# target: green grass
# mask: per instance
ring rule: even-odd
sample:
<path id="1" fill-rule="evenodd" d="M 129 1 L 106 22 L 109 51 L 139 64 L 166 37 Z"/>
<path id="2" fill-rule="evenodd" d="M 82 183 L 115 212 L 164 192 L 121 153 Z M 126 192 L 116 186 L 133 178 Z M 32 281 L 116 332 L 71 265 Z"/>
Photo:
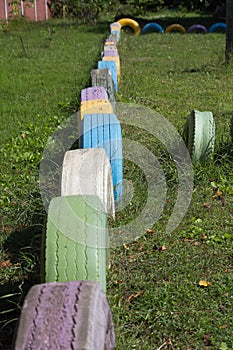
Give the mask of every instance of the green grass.
<path id="1" fill-rule="evenodd" d="M 10 347 L 16 319 L 19 314 L 19 308 L 24 298 L 26 292 L 31 285 L 40 282 L 39 269 L 40 261 L 40 243 L 44 212 L 39 187 L 39 166 L 43 150 L 48 138 L 58 126 L 78 109 L 81 89 L 90 85 L 90 70 L 96 67 L 99 58 L 104 36 L 108 34 L 108 24 L 93 26 L 79 26 L 74 22 L 50 21 L 46 23 L 31 24 L 23 21 L 17 21 L 12 23 L 7 31 L 0 31 L 1 55 L 0 95 L 1 101 L 0 113 L 1 161 L 1 196 L 0 203 L 1 207 L 0 218 L 1 231 L 0 240 L 0 260 L 1 270 L 0 275 L 1 293 L 0 304 L 0 347 L 6 349 Z"/>
<path id="2" fill-rule="evenodd" d="M 230 143 L 229 123 L 232 112 L 232 83 L 233 67 L 224 65 L 225 35 L 170 35 L 148 34 L 137 37 L 124 34 L 119 45 L 121 63 L 121 84 L 117 98 L 119 102 L 133 102 L 150 108 L 164 116 L 181 132 L 187 116 L 194 109 L 213 111 L 216 123 L 216 141 L 214 159 L 207 164 L 194 165 L 194 189 L 191 205 L 181 224 L 174 232 L 167 234 L 165 229 L 175 201 L 178 180 L 174 165 L 164 147 L 150 135 L 136 128 L 123 127 L 123 135 L 140 141 L 156 154 L 166 176 L 168 192 L 164 213 L 151 232 L 146 233 L 136 241 L 111 251 L 111 267 L 108 272 L 107 294 L 113 315 L 118 349 L 133 349 L 154 350 L 160 348 L 169 350 L 232 349 L 233 307 L 232 207 L 233 199 L 232 147 Z M 49 23 L 17 28 L 5 33 L 0 31 L 0 40 L 2 49 L 0 57 L 4 67 L 0 77 L 1 90 L 0 127 L 2 144 L 1 185 L 2 192 L 0 217 L 2 230 L 0 258 L 1 268 L 0 277 L 2 310 L 0 323 L 2 348 L 9 349 L 15 323 L 26 292 L 35 283 L 39 283 L 40 241 L 44 210 L 41 202 L 38 185 L 38 165 L 47 139 L 56 128 L 78 108 L 80 91 L 89 84 L 90 72 L 99 58 L 103 36 L 108 32 L 108 25 L 93 27 L 77 27 L 74 23 L 50 22 Z M 124 175 L 135 184 L 135 193 L 131 206 L 118 214 L 117 223 L 124 224 L 140 211 L 146 199 L 147 189 L 142 171 L 130 162 L 124 162 Z M 213 198 L 216 186 L 223 191 L 224 207 L 220 200 Z M 212 284 L 207 287 L 199 287 L 199 280 L 206 280 Z M 24 50 L 19 36 L 22 35 Z"/>
<path id="3" fill-rule="evenodd" d="M 167 177 L 168 193 L 168 202 L 163 215 L 154 227 L 154 232 L 145 235 L 137 241 L 113 252 L 111 268 L 108 273 L 108 295 L 114 318 L 119 349 L 156 349 L 163 345 L 162 349 L 233 349 L 232 336 L 233 321 L 232 316 L 233 307 L 232 282 L 233 273 L 232 242 L 232 213 L 233 196 L 232 148 L 230 144 L 230 120 L 232 113 L 232 67 L 226 67 L 224 61 L 225 37 L 219 34 L 211 35 L 173 35 L 148 34 L 139 37 L 123 35 L 120 43 L 121 71 L 122 77 L 118 100 L 124 102 L 132 102 L 151 108 L 164 116 L 181 132 L 187 117 L 192 109 L 209 110 L 213 112 L 216 124 L 216 141 L 214 158 L 208 164 L 194 164 L 194 188 L 192 201 L 187 214 L 177 230 L 168 235 L 165 231 L 165 227 L 173 206 L 176 193 L 177 177 L 171 170 L 169 161 L 164 163 L 164 151 L 159 144 L 137 130 L 129 132 L 123 128 L 124 135 L 139 140 L 152 149 L 160 161 Z M 215 186 L 223 190 L 224 204 L 213 197 Z M 198 285 L 200 280 L 210 281 L 211 285 L 205 288 Z M 145 192 L 141 189 L 141 200 L 143 200 Z M 219 184 L 212 184 L 215 179 Z M 136 182 L 133 174 L 131 178 Z M 160 249 L 165 246 L 165 250 Z"/>

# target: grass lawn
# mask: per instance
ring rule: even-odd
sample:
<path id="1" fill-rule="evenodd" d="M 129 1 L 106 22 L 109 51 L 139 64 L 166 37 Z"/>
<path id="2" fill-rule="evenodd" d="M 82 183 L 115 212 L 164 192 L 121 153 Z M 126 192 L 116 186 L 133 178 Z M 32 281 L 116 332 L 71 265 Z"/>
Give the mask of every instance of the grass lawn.
<path id="1" fill-rule="evenodd" d="M 185 218 L 177 229 L 168 235 L 164 230 L 174 204 L 178 180 L 173 163 L 160 143 L 140 130 L 123 127 L 123 135 L 140 141 L 157 156 L 166 176 L 168 191 L 164 213 L 154 227 L 138 240 L 113 250 L 111 254 L 111 267 L 108 271 L 107 295 L 113 315 L 118 349 L 168 350 L 233 349 L 232 335 L 233 331 L 233 281 L 232 220 L 233 188 L 232 151 L 229 128 L 233 102 L 233 67 L 224 65 L 225 36 L 220 34 L 205 35 L 153 34 L 137 36 L 123 34 L 119 47 L 121 62 L 121 84 L 117 98 L 119 102 L 135 103 L 152 109 L 165 117 L 181 132 L 187 116 L 194 109 L 212 111 L 216 122 L 216 141 L 214 159 L 207 164 L 194 164 L 194 190 L 191 204 Z M 15 325 L 23 299 L 30 286 L 39 282 L 40 239 L 44 212 L 39 193 L 38 182 L 38 167 L 46 140 L 57 127 L 78 108 L 81 89 L 89 85 L 90 72 L 100 57 L 103 37 L 108 31 L 108 24 L 92 27 L 77 26 L 73 23 L 50 22 L 33 26 L 23 25 L 6 33 L 0 32 L 2 71 L 0 78 L 1 89 L 0 130 L 2 143 L 1 184 L 1 227 L 0 274 L 1 292 L 0 347 L 6 349 L 10 348 Z M 131 212 L 136 212 L 145 199 L 145 185 L 142 172 L 130 163 L 124 162 L 124 174 L 136 187 L 132 208 L 124 213 L 118 213 L 118 220 L 123 224 L 128 220 Z M 211 182 L 215 181 L 223 193 L 220 200 L 213 197 L 214 193 Z M 203 288 L 199 284 L 202 279 L 211 284 Z"/>
<path id="2" fill-rule="evenodd" d="M 40 248 L 40 240 L 43 222 L 44 211 L 40 196 L 39 185 L 39 165 L 44 147 L 48 138 L 57 127 L 78 109 L 81 89 L 90 85 L 90 70 L 96 66 L 99 59 L 104 36 L 108 35 L 108 24 L 86 27 L 78 25 L 74 22 L 66 23 L 60 21 L 32 24 L 19 21 L 13 24 L 7 32 L 0 31 L 1 55 L 0 96 L 1 102 L 0 113 L 1 161 L 1 196 L 0 203 L 1 207 L 0 218 L 1 229 L 0 242 L 0 262 L 1 266 L 0 279 L 1 286 L 0 329 L 0 348 L 7 349 L 12 341 L 12 334 L 19 311 L 19 305 L 23 300 L 25 293 L 31 285 L 40 282 L 39 270 Z"/>
<path id="3" fill-rule="evenodd" d="M 122 80 L 118 99 L 123 102 L 131 102 L 149 107 L 166 117 L 178 130 L 182 131 L 186 118 L 192 109 L 212 111 L 216 122 L 216 141 L 214 159 L 208 163 L 194 166 L 194 188 L 192 200 L 189 210 L 179 228 L 170 234 L 164 232 L 176 192 L 177 181 L 175 175 L 171 175 L 169 160 L 164 164 L 164 157 L 158 144 L 153 144 L 148 136 L 143 138 L 140 132 L 131 132 L 132 138 L 139 140 L 152 149 L 160 160 L 167 178 L 168 192 L 168 203 L 163 215 L 154 227 L 154 232 L 149 232 L 137 241 L 113 252 L 111 269 L 109 271 L 109 298 L 115 321 L 119 349 L 156 349 L 163 345 L 162 349 L 232 349 L 233 320 L 232 316 L 233 308 L 232 280 L 233 274 L 232 238 L 233 192 L 232 149 L 229 128 L 233 102 L 232 97 L 232 67 L 226 68 L 224 62 L 225 36 L 220 34 L 210 35 L 168 35 L 150 34 L 137 37 L 122 35 L 120 50 Z M 218 182 L 224 193 L 224 204 L 213 197 L 214 193 L 211 184 L 213 180 Z M 211 283 L 207 288 L 198 286 L 201 279 Z M 129 132 L 123 128 L 124 135 L 129 138 Z"/>

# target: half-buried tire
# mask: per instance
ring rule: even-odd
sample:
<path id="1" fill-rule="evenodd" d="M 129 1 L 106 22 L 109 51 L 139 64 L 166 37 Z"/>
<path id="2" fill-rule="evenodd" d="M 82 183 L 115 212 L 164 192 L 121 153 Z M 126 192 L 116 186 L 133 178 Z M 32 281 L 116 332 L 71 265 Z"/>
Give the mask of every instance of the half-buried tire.
<path id="1" fill-rule="evenodd" d="M 50 203 L 48 213 L 45 248 L 45 282 L 66 282 L 78 280 L 92 280 L 100 283 L 104 291 L 106 290 L 106 261 L 108 252 L 109 240 L 107 229 L 107 215 L 104 207 L 100 199 L 96 196 L 81 195 L 73 196 L 54 197 Z"/>
<path id="2" fill-rule="evenodd" d="M 99 197 L 104 206 L 106 213 L 114 217 L 115 213 L 113 189 L 111 165 L 109 160 L 103 148 L 92 148 L 88 149 L 79 149 L 66 152 L 64 157 L 62 169 L 61 194 L 62 196 L 73 195 L 94 195 Z"/>
<path id="3" fill-rule="evenodd" d="M 121 128 L 120 123 L 115 114 L 86 114 L 81 123 L 81 148 L 104 148 L 107 155 L 110 161 L 112 172 L 113 185 L 114 193 L 114 197 L 116 204 L 121 200 L 122 196 L 123 169 L 122 152 L 122 139 Z"/>
<path id="4" fill-rule="evenodd" d="M 112 76 L 109 69 L 105 68 L 106 69 L 93 69 L 91 72 L 91 78 L 92 86 L 103 86 L 106 90 L 108 94 L 108 98 L 111 103 L 113 103 L 115 102 L 114 85 L 113 81 Z"/>
<path id="5" fill-rule="evenodd" d="M 42 349 L 57 350 L 61 349 L 72 350 L 113 350 L 115 345 L 115 337 L 111 311 L 108 304 L 105 294 L 98 283 L 90 281 L 76 281 L 67 283 L 52 283 L 37 285 L 33 286 L 28 293 L 24 302 L 20 318 L 18 331 L 14 350 L 37 350 Z"/>
<path id="6" fill-rule="evenodd" d="M 184 136 L 189 151 L 192 159 L 194 162 L 197 161 L 203 162 L 208 161 L 212 157 L 214 149 L 215 135 L 215 124 L 212 112 L 207 111 L 203 112 L 197 111 L 198 110 L 193 110 L 187 119 L 184 129 Z"/>

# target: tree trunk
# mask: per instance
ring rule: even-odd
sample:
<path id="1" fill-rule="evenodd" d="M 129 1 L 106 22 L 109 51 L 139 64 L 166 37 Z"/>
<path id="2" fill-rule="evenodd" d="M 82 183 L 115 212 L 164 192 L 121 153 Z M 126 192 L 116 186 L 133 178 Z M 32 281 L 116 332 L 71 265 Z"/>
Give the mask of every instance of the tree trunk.
<path id="1" fill-rule="evenodd" d="M 232 57 L 233 55 L 233 1 L 231 0 L 226 0 L 226 62 L 228 63 Z"/>

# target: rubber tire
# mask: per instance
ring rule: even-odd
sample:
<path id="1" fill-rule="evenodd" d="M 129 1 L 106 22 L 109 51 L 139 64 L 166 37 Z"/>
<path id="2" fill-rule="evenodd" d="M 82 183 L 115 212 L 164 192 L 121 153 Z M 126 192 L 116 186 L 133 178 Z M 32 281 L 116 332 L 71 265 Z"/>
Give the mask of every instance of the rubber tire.
<path id="1" fill-rule="evenodd" d="M 164 30 L 161 25 L 160 25 L 156 23 L 152 22 L 147 24 L 143 27 L 142 32 L 142 34 L 145 34 L 151 31 L 155 32 L 164 33 Z"/>
<path id="2" fill-rule="evenodd" d="M 107 92 L 103 86 L 97 86 L 93 87 L 89 87 L 85 89 L 82 89 L 81 94 L 81 102 L 93 100 L 107 100 L 108 98 L 108 96 Z"/>
<path id="3" fill-rule="evenodd" d="M 49 206 L 47 223 L 45 253 L 45 282 L 68 282 L 78 280 L 92 280 L 100 283 L 104 291 L 106 290 L 106 264 L 108 252 L 109 240 L 107 228 L 107 216 L 103 205 L 97 196 L 78 195 L 72 196 L 57 197 L 52 199 Z"/>
<path id="4" fill-rule="evenodd" d="M 115 92 L 116 91 L 117 93 L 118 89 L 118 83 L 117 70 L 117 66 L 115 61 L 105 61 L 101 60 L 103 61 L 98 61 L 98 69 L 105 69 L 105 68 L 109 69 L 110 72 L 113 80 Z"/>
<path id="5" fill-rule="evenodd" d="M 117 56 L 108 56 L 106 55 L 102 57 L 102 61 L 115 61 L 116 63 L 117 71 L 118 87 L 120 83 L 120 74 L 121 76 L 120 69 L 120 60 L 119 55 Z"/>
<path id="6" fill-rule="evenodd" d="M 182 25 L 178 24 L 173 24 L 169 26 L 168 26 L 165 31 L 167 33 L 169 33 L 173 31 L 177 31 L 183 34 L 187 31 L 185 29 Z"/>
<path id="7" fill-rule="evenodd" d="M 111 31 L 111 35 L 116 39 L 116 43 L 118 43 L 120 39 L 121 35 L 121 31 L 117 29 L 118 30 L 113 30 Z"/>
<path id="8" fill-rule="evenodd" d="M 121 30 L 121 26 L 116 25 L 112 25 L 111 27 L 110 25 L 110 33 L 117 32 L 117 31 L 120 32 Z"/>
<path id="9" fill-rule="evenodd" d="M 113 80 L 111 75 L 109 69 L 93 69 L 91 72 L 91 82 L 92 86 L 103 86 L 106 90 L 108 94 L 108 98 L 111 103 L 115 103 L 114 86 Z"/>
<path id="10" fill-rule="evenodd" d="M 202 33 L 206 33 L 208 32 L 206 27 L 202 25 L 198 24 L 193 24 L 195 25 L 190 26 L 187 31 L 187 33 L 192 33 L 197 32 Z"/>
<path id="11" fill-rule="evenodd" d="M 106 51 L 113 50 L 117 50 L 118 53 L 117 46 L 115 45 L 106 45 L 105 43 L 104 48 L 104 53 Z"/>
<path id="12" fill-rule="evenodd" d="M 106 50 L 103 52 L 103 56 L 114 56 L 119 57 L 119 54 L 117 49 L 111 49 L 113 50 L 108 49 L 110 50 Z"/>
<path id="13" fill-rule="evenodd" d="M 115 337 L 111 311 L 108 304 L 105 294 L 98 283 L 90 281 L 76 281 L 67 283 L 52 283 L 36 285 L 31 288 L 25 299 L 21 313 L 14 350 L 57 350 L 61 349 L 72 350 L 113 350 L 115 347 Z"/>
<path id="14" fill-rule="evenodd" d="M 209 33 L 213 33 L 220 29 L 222 29 L 220 30 L 226 32 L 226 24 L 221 22 L 217 22 L 219 23 L 216 23 L 210 26 L 209 31 Z"/>
<path id="15" fill-rule="evenodd" d="M 105 44 L 111 43 L 112 46 L 112 44 L 115 45 L 117 44 L 117 41 L 115 37 L 114 37 L 111 33 L 105 41 Z"/>
<path id="16" fill-rule="evenodd" d="M 125 26 L 127 26 L 131 27 L 134 31 L 135 35 L 140 35 L 141 31 L 141 29 L 139 23 L 132 19 L 128 18 L 123 18 L 117 21 L 120 23 L 121 27 L 121 28 Z"/>
<path id="17" fill-rule="evenodd" d="M 195 110 L 193 110 L 187 119 L 184 129 L 184 137 L 191 157 L 194 162 L 203 162 L 207 161 L 212 157 L 214 149 L 215 133 L 215 124 L 213 116 L 211 112 L 205 111 L 207 112 L 202 112 Z"/>
<path id="18" fill-rule="evenodd" d="M 110 162 L 106 154 L 104 149 L 99 148 L 97 149 L 92 148 L 88 149 L 78 149 L 66 152 L 64 157 L 62 169 L 61 192 L 61 196 L 74 195 L 93 195 L 99 197 L 105 209 L 105 212 L 115 218 L 115 212 L 113 188 L 112 175 Z"/>
<path id="19" fill-rule="evenodd" d="M 120 123 L 117 118 L 115 114 L 105 114 L 101 115 L 95 114 L 97 115 L 85 115 L 85 116 L 81 124 L 82 139 L 82 143 L 81 147 L 86 148 L 104 148 L 107 155 L 110 161 L 112 172 L 113 185 L 114 193 L 114 197 L 116 204 L 121 200 L 122 196 L 123 169 L 122 142 L 121 127 Z"/>
<path id="20" fill-rule="evenodd" d="M 81 102 L 80 109 L 80 119 L 82 120 L 85 114 L 105 114 L 105 113 L 109 114 L 113 113 L 113 107 L 111 103 L 108 99 L 102 100 L 95 100 L 85 101 Z"/>
<path id="21" fill-rule="evenodd" d="M 119 22 L 112 22 L 110 25 L 110 29 L 111 31 L 112 27 L 118 27 L 116 28 L 121 29 L 121 26 Z"/>

